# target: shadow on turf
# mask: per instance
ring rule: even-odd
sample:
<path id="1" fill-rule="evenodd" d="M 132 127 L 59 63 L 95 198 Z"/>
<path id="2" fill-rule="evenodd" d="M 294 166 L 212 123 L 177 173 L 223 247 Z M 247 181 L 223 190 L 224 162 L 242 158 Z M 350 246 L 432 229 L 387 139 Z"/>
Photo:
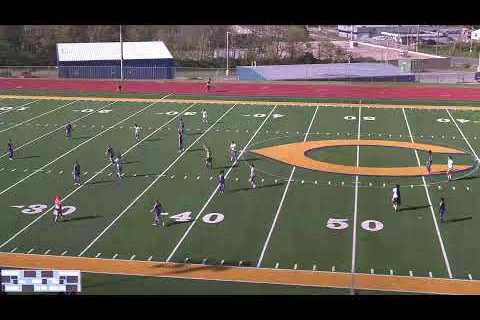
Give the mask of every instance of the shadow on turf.
<path id="1" fill-rule="evenodd" d="M 144 141 L 146 142 L 154 142 L 164 140 L 163 138 L 155 138 L 153 139 L 148 139 Z"/>
<path id="2" fill-rule="evenodd" d="M 196 152 L 204 150 L 201 148 L 196 148 L 194 149 L 190 149 L 186 152 Z"/>
<path id="3" fill-rule="evenodd" d="M 22 159 L 26 159 L 37 158 L 41 157 L 38 155 L 32 155 L 32 156 L 16 157 L 14 158 L 16 159 L 20 159 L 18 160 Z"/>
<path id="4" fill-rule="evenodd" d="M 468 216 L 466 217 L 457 218 L 451 219 L 446 219 L 445 218 L 444 223 L 452 223 L 464 221 L 473 219 L 473 217 L 472 216 Z"/>
<path id="5" fill-rule="evenodd" d="M 137 161 L 139 160 L 135 161 L 128 161 L 123 163 L 124 165 L 129 164 L 139 163 L 142 161 Z"/>
<path id="6" fill-rule="evenodd" d="M 91 215 L 87 216 L 83 216 L 75 217 L 67 219 L 65 219 L 65 222 L 78 221 L 94 219 L 103 217 L 100 215 L 99 215 Z"/>
<path id="7" fill-rule="evenodd" d="M 281 186 L 285 184 L 282 182 L 280 183 L 269 184 L 265 185 L 257 186 L 256 189 L 268 188 L 277 186 Z M 227 190 L 227 192 L 234 192 L 245 191 L 252 190 L 252 188 L 250 187 L 246 187 L 242 188 L 238 188 L 236 189 Z"/>
<path id="8" fill-rule="evenodd" d="M 184 135 L 191 136 L 200 135 L 204 132 L 201 131 L 197 131 L 199 132 L 187 133 Z"/>
<path id="9" fill-rule="evenodd" d="M 189 259 L 188 263 L 178 262 L 170 267 L 172 269 L 171 274 L 178 274 L 190 272 L 197 270 L 205 270 L 222 271 L 234 266 L 239 266 L 240 261 L 228 260 L 224 260 L 224 264 L 220 264 L 220 261 L 215 261 L 215 263 L 208 263 L 208 259 L 206 264 L 202 264 L 202 260 Z M 248 267 L 254 265 L 249 261 L 243 261 L 241 266 Z M 164 265 L 160 264 L 152 266 L 155 267 L 165 267 Z M 201 264 L 193 266 L 190 264 Z"/>
<path id="10" fill-rule="evenodd" d="M 415 210 L 428 208 L 431 207 L 427 204 L 423 205 L 415 206 L 410 206 L 402 208 L 399 209 L 399 212 L 408 211 L 413 211 Z"/>
<path id="11" fill-rule="evenodd" d="M 90 136 L 80 136 L 76 137 L 73 137 L 70 139 L 75 140 L 83 140 L 88 139 L 93 137 Z"/>

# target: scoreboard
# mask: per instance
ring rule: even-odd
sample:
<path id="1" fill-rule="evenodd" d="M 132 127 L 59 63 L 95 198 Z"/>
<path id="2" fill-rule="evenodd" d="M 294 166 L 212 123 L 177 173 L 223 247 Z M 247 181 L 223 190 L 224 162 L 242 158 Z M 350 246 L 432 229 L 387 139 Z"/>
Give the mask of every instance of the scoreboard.
<path id="1" fill-rule="evenodd" d="M 1 280 L 1 292 L 23 292 L 28 293 L 41 292 L 48 293 L 61 292 L 72 293 L 81 292 L 81 271 L 63 270 L 18 270 L 11 269 L 7 270 L 0 270 Z"/>

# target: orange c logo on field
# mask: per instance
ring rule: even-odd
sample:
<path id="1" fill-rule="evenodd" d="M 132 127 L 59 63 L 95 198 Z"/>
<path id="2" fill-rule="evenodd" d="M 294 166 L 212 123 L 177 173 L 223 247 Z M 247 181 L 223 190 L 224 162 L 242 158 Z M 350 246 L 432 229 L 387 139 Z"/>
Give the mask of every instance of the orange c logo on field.
<path id="1" fill-rule="evenodd" d="M 374 176 L 403 176 L 403 177 L 427 175 L 428 172 L 425 166 L 421 167 L 360 167 L 337 164 L 315 160 L 306 156 L 309 151 L 325 148 L 344 146 L 379 146 L 400 148 L 415 149 L 425 151 L 431 150 L 433 153 L 456 154 L 466 154 L 461 150 L 435 145 L 397 141 L 375 140 L 320 140 L 318 141 L 312 141 L 293 143 L 251 150 L 254 153 L 288 164 L 308 169 L 319 171 L 351 175 Z M 432 164 L 431 170 L 431 174 L 441 174 L 446 173 L 448 165 Z M 463 165 L 454 165 L 454 172 L 471 169 L 473 166 Z"/>

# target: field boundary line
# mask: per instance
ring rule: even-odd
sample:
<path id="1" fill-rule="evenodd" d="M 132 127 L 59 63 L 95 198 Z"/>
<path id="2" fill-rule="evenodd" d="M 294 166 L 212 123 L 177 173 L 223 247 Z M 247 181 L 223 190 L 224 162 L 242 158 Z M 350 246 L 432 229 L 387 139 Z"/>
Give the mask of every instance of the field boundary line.
<path id="1" fill-rule="evenodd" d="M 448 272 L 449 278 L 453 278 L 453 277 L 450 265 L 444 244 L 438 225 L 430 196 L 426 182 L 424 176 L 422 176 L 423 183 L 430 209 L 435 228 L 440 245 L 445 264 Z M 408 120 L 406 114 L 405 109 L 402 109 L 404 117 L 410 137 L 412 143 L 415 143 L 413 137 Z M 415 156 L 419 167 L 422 167 L 419 159 L 418 153 L 416 149 L 414 149 Z"/>
<path id="2" fill-rule="evenodd" d="M 23 107 L 27 105 L 32 104 L 39 101 L 40 100 L 36 100 L 32 101 L 25 103 L 21 105 L 15 106 L 12 108 L 18 108 Z M 10 109 L 12 110 L 7 110 L 3 112 L 0 113 L 0 115 L 2 115 L 16 110 L 14 109 Z M 3 100 L 1 97 L 0 100 Z M 6 106 L 2 106 L 0 107 L 4 107 Z"/>
<path id="3" fill-rule="evenodd" d="M 137 146 L 155 134 L 169 124 L 178 117 L 195 105 L 196 104 L 192 104 L 176 115 L 170 119 L 161 126 L 156 129 L 139 141 L 134 144 L 128 149 L 123 153 L 124 156 Z M 13 240 L 22 233 L 48 213 L 53 210 L 54 206 L 51 207 L 31 222 L 16 233 L 10 238 L 0 245 L 0 249 L 6 245 Z M 64 201 L 81 189 L 91 181 L 106 170 L 107 168 L 111 166 L 111 162 L 108 165 L 104 166 L 101 170 L 97 172 L 86 181 L 63 198 Z"/>
<path id="4" fill-rule="evenodd" d="M 169 166 L 165 169 L 134 199 L 114 220 L 83 249 L 78 256 L 83 256 L 83 254 L 91 248 L 111 227 L 148 191 L 157 181 L 187 153 L 190 148 L 194 145 L 201 139 L 221 120 L 233 109 L 237 106 L 235 104 L 224 113 L 208 128 L 187 147 Z"/>
<path id="5" fill-rule="evenodd" d="M 150 277 L 233 282 L 258 283 L 318 287 L 344 288 L 348 290 L 351 273 L 278 269 L 247 267 L 175 263 L 157 262 L 153 261 L 112 259 L 69 256 L 58 256 L 37 254 L 7 253 L 1 252 L 0 257 L 0 265 L 4 267 L 38 269 L 51 269 L 80 270 L 81 272 L 135 276 L 146 276 Z M 358 289 L 370 290 L 438 294 L 480 294 L 480 280 L 473 280 L 385 275 L 356 274 Z"/>
<path id="6" fill-rule="evenodd" d="M 204 204 L 189 226 L 172 251 L 167 258 L 166 261 L 169 262 L 183 242 L 194 226 L 198 220 L 200 216 L 204 211 L 218 191 L 220 185 L 217 183 L 216 187 L 208 199 Z M 270 112 L 265 118 L 250 139 L 245 145 L 237 158 L 227 171 L 225 175 L 225 179 L 227 178 L 239 160 L 243 155 L 247 148 L 267 121 L 276 109 L 275 105 Z"/>
<path id="7" fill-rule="evenodd" d="M 292 180 L 293 175 L 296 169 L 296 166 L 293 166 L 286 186 L 276 212 L 275 216 L 264 244 L 259 258 L 256 267 L 259 268 L 263 260 L 266 250 L 268 246 L 279 215 L 283 205 L 287 193 Z M 307 140 L 309 133 L 317 114 L 318 110 L 318 106 L 317 106 L 313 115 L 306 133 L 305 134 L 303 141 L 304 142 Z"/>
<path id="8" fill-rule="evenodd" d="M 58 127 L 58 128 L 48 132 L 38 137 L 27 142 L 20 146 L 15 148 L 15 151 L 19 150 L 26 146 L 47 136 L 59 130 L 61 130 L 65 128 L 61 126 Z M 109 106 L 115 103 L 116 102 L 111 102 L 97 109 L 96 108 L 94 112 L 88 113 L 88 114 L 75 119 L 68 121 L 73 124 L 85 118 L 94 114 L 99 111 L 104 109 Z M 9 153 L 5 153 L 2 155 L 0 155 L 0 159 L 6 156 Z"/>
<path id="9" fill-rule="evenodd" d="M 34 120 L 64 108 L 77 102 L 78 102 L 78 100 L 74 100 L 74 101 L 67 103 L 56 108 L 48 111 L 36 116 L 29 119 L 23 121 L 5 129 L 1 130 L 0 129 L 0 133 L 2 133 L 9 130 L 17 127 Z"/>
<path id="10" fill-rule="evenodd" d="M 358 192 L 359 176 L 358 173 L 355 177 L 354 205 L 353 225 L 352 246 L 351 270 L 352 276 L 352 284 L 351 293 L 354 294 L 355 286 L 354 279 L 354 275 L 356 271 L 356 249 L 357 227 L 358 203 Z M 357 141 L 361 140 L 360 139 L 361 125 L 361 112 L 362 108 L 359 106 L 358 115 L 358 122 L 357 137 Z M 360 147 L 358 144 L 357 146 L 356 163 L 356 167 L 359 168 L 360 152 Z"/>
<path id="11" fill-rule="evenodd" d="M 458 106 L 436 105 L 424 105 L 420 104 L 416 105 L 387 104 L 375 103 L 370 104 L 350 102 L 352 103 L 313 102 L 289 101 L 236 100 L 212 99 L 176 98 L 178 99 L 165 99 L 161 102 L 168 103 L 187 103 L 210 104 L 215 104 L 230 105 L 234 104 L 241 105 L 262 105 L 271 106 L 275 105 L 279 106 L 296 106 L 325 107 L 345 107 L 349 108 L 362 106 L 367 108 L 392 109 L 419 109 L 442 110 L 447 108 L 455 110 L 459 110 L 480 111 L 480 107 L 470 106 Z M 28 99 L 51 100 L 68 100 L 91 101 L 108 101 L 131 102 L 151 102 L 155 101 L 159 102 L 160 98 L 143 98 L 99 97 L 53 96 L 32 96 L 10 95 L 0 95 L 0 98 L 11 99 Z"/>
<path id="12" fill-rule="evenodd" d="M 459 126 L 456 121 L 451 114 L 448 109 L 445 109 L 449 116 L 452 120 L 455 125 L 465 141 L 470 149 L 473 153 L 477 161 L 480 161 L 480 160 L 477 154 L 474 149 L 471 145 L 470 143 Z"/>

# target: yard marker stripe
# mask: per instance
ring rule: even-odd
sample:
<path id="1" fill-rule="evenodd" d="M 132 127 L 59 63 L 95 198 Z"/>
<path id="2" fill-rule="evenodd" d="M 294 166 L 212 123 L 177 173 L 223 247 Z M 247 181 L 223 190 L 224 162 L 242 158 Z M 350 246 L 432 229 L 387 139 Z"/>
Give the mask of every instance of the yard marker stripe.
<path id="1" fill-rule="evenodd" d="M 54 109 L 41 114 L 29 119 L 23 121 L 5 129 L 1 130 L 0 129 L 0 133 L 7 131 L 14 128 L 22 125 L 31 121 L 39 118 L 43 116 L 51 113 L 64 108 L 78 101 L 76 100 L 63 105 L 62 105 Z"/>
<path id="2" fill-rule="evenodd" d="M 17 185 L 26 180 L 40 171 L 64 157 L 82 146 L 116 127 L 117 126 L 149 108 L 158 102 L 153 102 L 155 103 L 150 104 L 136 112 L 123 119 L 104 130 L 92 137 L 76 146 L 40 168 L 22 179 L 18 181 L 9 187 L 5 189 L 0 192 L 0 196 Z"/>
<path id="3" fill-rule="evenodd" d="M 19 248 L 16 247 L 9 252 L 13 253 Z"/>
<path id="4" fill-rule="evenodd" d="M 29 254 L 35 250 L 32 248 L 26 253 Z"/>
<path id="5" fill-rule="evenodd" d="M 15 234 L 9 239 L 0 245 L 0 249 L 18 236 L 26 230 L 54 208 L 54 205 L 47 210 Z M 195 104 L 192 104 L 180 113 L 171 119 L 149 135 L 144 138 L 135 144 L 123 153 L 123 156 L 127 154 L 139 144 L 147 139 L 154 134 L 159 130 L 179 116 L 184 112 L 191 108 Z M 101 170 L 92 176 L 88 180 L 63 198 L 63 200 L 66 200 L 89 182 L 108 168 L 112 164 L 110 163 Z M 39 169 L 34 172 L 39 172 Z"/>
<path id="6" fill-rule="evenodd" d="M 116 259 L 118 257 L 118 253 L 116 253 L 112 258 L 112 259 Z"/>
<path id="7" fill-rule="evenodd" d="M 443 241 L 434 212 L 433 207 L 430 196 L 424 176 L 422 176 L 423 183 L 430 209 L 432 217 L 435 227 L 437 235 L 441 248 L 442 253 L 447 270 L 449 278 L 453 278 L 451 270 L 450 265 L 444 245 Z M 405 110 L 406 109 L 402 108 L 403 115 L 410 135 L 411 142 L 414 143 L 414 141 Z M 415 156 L 419 167 L 421 166 L 417 150 L 414 149 Z"/>
<path id="8" fill-rule="evenodd" d="M 63 130 L 63 127 L 58 127 L 60 128 L 55 129 L 44 134 L 20 146 L 15 148 L 16 151 L 47 136 L 59 130 Z M 95 112 L 88 113 L 85 115 L 70 121 L 72 124 L 77 122 L 85 118 L 94 114 L 98 111 L 102 110 L 111 105 L 117 102 L 115 101 L 101 107 L 97 109 L 95 109 Z M 6 157 L 7 153 L 4 153 L 4 154 L 0 156 L 0 158 Z"/>
<path id="9" fill-rule="evenodd" d="M 65 250 L 66 251 L 62 252 L 61 256 L 63 256 L 69 251 Z"/>
<path id="10" fill-rule="evenodd" d="M 358 204 L 358 193 L 359 177 L 360 176 L 356 175 L 355 180 L 354 203 L 353 229 L 352 244 L 351 268 L 352 280 L 352 284 L 351 293 L 354 294 L 354 275 L 356 271 L 356 242 L 357 234 L 356 236 L 357 228 Z M 361 126 L 361 107 L 359 107 L 357 136 L 357 140 L 360 140 Z M 360 147 L 361 146 L 357 145 L 356 162 L 356 167 L 359 168 L 359 157 Z M 343 180 L 342 183 L 343 186 Z"/>
<path id="11" fill-rule="evenodd" d="M 41 100 L 35 100 L 30 102 L 29 102 L 22 105 L 16 106 L 14 106 L 14 108 L 18 108 L 23 107 L 27 105 L 32 104 Z M 11 111 L 15 111 L 17 109 L 11 109 L 0 113 L 0 115 L 11 112 Z M 2 107 L 4 107 L 3 105 Z"/>
<path id="12" fill-rule="evenodd" d="M 102 237 L 104 233 L 105 233 L 135 204 L 160 178 L 184 156 L 189 149 L 193 146 L 201 139 L 219 122 L 234 108 L 238 105 L 235 104 L 230 108 L 220 117 L 207 129 L 184 150 L 171 164 L 150 183 L 130 204 L 94 239 L 87 245 L 87 247 L 78 255 L 81 256 L 97 241 Z M 177 116 L 181 114 L 179 113 Z"/>
<path id="13" fill-rule="evenodd" d="M 471 145 L 461 129 L 454 118 L 452 116 L 448 109 L 445 109 L 448 114 L 457 128 L 460 133 L 464 139 L 468 146 L 475 156 L 476 160 L 480 160 L 477 154 Z"/>
<path id="14" fill-rule="evenodd" d="M 189 226 L 172 251 L 168 257 L 166 261 L 169 262 L 175 253 L 197 222 L 199 217 L 204 211 L 218 191 L 220 186 L 218 183 L 216 187 L 207 201 L 205 203 L 196 216 L 193 221 Z M 265 118 L 247 143 L 241 151 L 237 158 L 227 171 L 225 175 L 225 180 L 244 153 L 247 148 L 251 143 L 256 136 L 260 131 L 264 125 L 270 118 L 272 114 L 278 106 L 275 105 L 270 112 Z"/>
<path id="15" fill-rule="evenodd" d="M 265 242 L 260 255 L 259 259 L 257 263 L 257 267 L 260 267 L 267 248 L 269 244 L 270 239 L 274 229 L 279 215 L 283 205 L 287 193 L 292 180 L 292 178 L 296 168 L 296 166 L 294 166 L 291 171 L 289 178 L 278 207 L 273 221 Z M 315 119 L 316 115 L 318 111 L 318 106 L 317 106 L 314 113 L 304 138 L 303 141 L 304 142 L 307 140 L 309 133 Z"/>
<path id="16" fill-rule="evenodd" d="M 150 256 L 148 259 L 148 261 L 151 261 L 153 258 L 153 256 Z"/>

